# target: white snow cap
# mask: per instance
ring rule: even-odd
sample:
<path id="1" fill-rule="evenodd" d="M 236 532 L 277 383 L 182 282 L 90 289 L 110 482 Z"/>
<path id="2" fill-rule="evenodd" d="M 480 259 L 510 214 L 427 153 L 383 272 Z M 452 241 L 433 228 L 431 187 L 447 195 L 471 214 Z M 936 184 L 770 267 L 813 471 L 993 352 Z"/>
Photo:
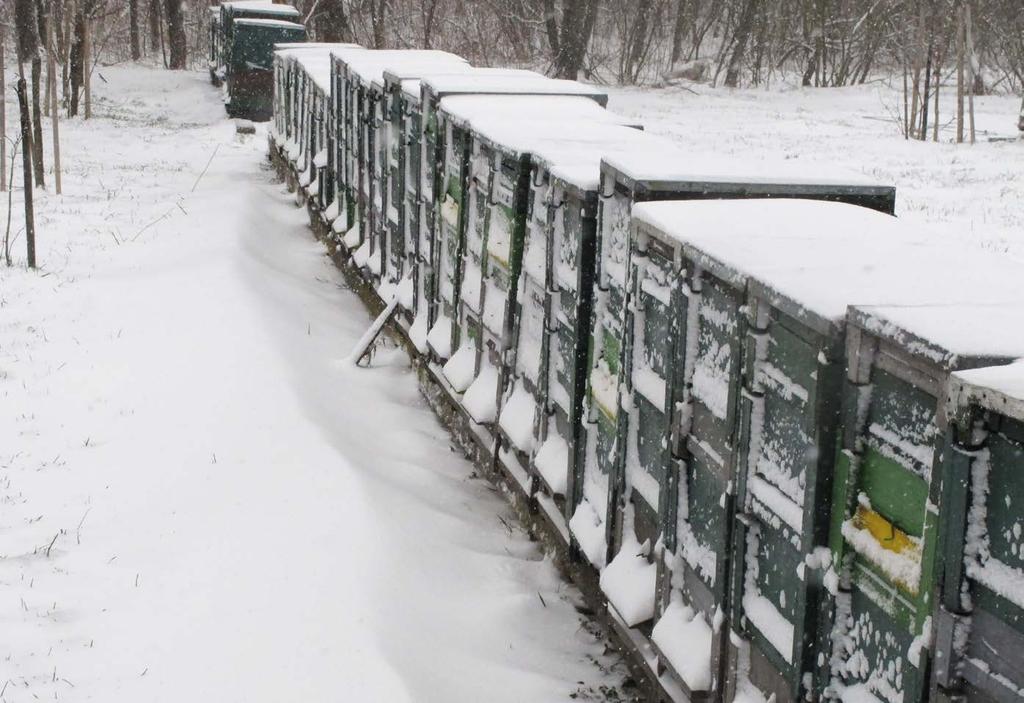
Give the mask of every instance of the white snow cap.
<path id="1" fill-rule="evenodd" d="M 236 25 L 267 26 L 287 28 L 297 28 L 302 29 L 305 27 L 301 24 L 282 19 L 256 18 L 240 18 L 234 21 Z"/>
<path id="2" fill-rule="evenodd" d="M 400 82 L 403 92 L 412 97 L 419 99 L 421 92 L 421 80 L 425 78 L 471 73 L 475 75 L 498 77 L 524 77 L 543 78 L 542 74 L 525 69 L 518 69 L 487 67 L 476 67 L 467 63 L 463 64 L 454 63 L 434 70 L 428 71 L 390 67 L 383 74 L 388 81 Z"/>
<path id="3" fill-rule="evenodd" d="M 436 95 L 456 94 L 460 93 L 491 94 L 568 95 L 580 95 L 589 96 L 603 103 L 607 103 L 607 94 L 597 88 L 571 80 L 553 79 L 541 76 L 506 74 L 479 74 L 471 73 L 460 75 L 432 76 L 423 80 L 423 87 Z"/>
<path id="4" fill-rule="evenodd" d="M 954 373 L 951 385 L 951 398 L 960 398 L 960 402 L 976 403 L 985 408 L 999 412 L 1024 422 L 1024 358 L 1007 365 L 978 368 Z"/>
<path id="5" fill-rule="evenodd" d="M 332 49 L 339 48 L 361 48 L 359 44 L 349 43 L 308 42 L 286 42 L 275 44 L 275 51 L 282 54 L 289 53 L 294 51 Z"/>
<path id="6" fill-rule="evenodd" d="M 343 57 L 349 73 L 368 85 L 375 80 L 382 81 L 385 70 L 400 70 L 419 69 L 424 71 L 437 70 L 447 66 L 468 64 L 461 56 L 447 52 L 434 50 L 365 50 Z"/>
<path id="7" fill-rule="evenodd" d="M 794 199 L 756 199 L 748 200 L 664 201 L 637 204 L 632 210 L 636 222 L 661 233 L 658 237 L 681 242 L 685 254 L 737 286 L 755 280 L 773 296 L 781 297 L 825 319 L 842 325 L 849 306 L 857 306 L 862 318 L 876 320 L 870 331 L 892 337 L 899 333 L 916 335 L 954 354 L 988 354 L 1024 357 L 1024 312 L 1024 266 L 1005 257 L 943 241 L 928 230 L 863 207 L 839 203 Z"/>
<path id="8" fill-rule="evenodd" d="M 227 2 L 222 2 L 220 7 L 227 7 L 233 10 L 258 12 L 266 14 L 273 14 L 296 17 L 300 15 L 299 11 L 294 7 L 290 5 L 280 4 L 275 4 L 267 0 L 234 0 Z"/>
<path id="9" fill-rule="evenodd" d="M 322 48 L 311 50 L 290 50 L 281 53 L 285 55 L 291 60 L 297 63 L 302 69 L 326 95 L 331 95 L 331 57 L 335 49 L 329 48 Z"/>
<path id="10" fill-rule="evenodd" d="M 668 149 L 658 153 L 637 152 L 612 156 L 604 160 L 603 169 L 637 181 L 652 181 L 688 183 L 727 183 L 734 182 L 768 184 L 789 184 L 835 186 L 839 185 L 884 188 L 890 187 L 870 180 L 862 175 L 832 168 L 823 171 L 818 164 L 812 169 L 798 160 L 781 160 L 743 159 L 716 154 L 712 157 L 698 156 L 674 143 Z"/>

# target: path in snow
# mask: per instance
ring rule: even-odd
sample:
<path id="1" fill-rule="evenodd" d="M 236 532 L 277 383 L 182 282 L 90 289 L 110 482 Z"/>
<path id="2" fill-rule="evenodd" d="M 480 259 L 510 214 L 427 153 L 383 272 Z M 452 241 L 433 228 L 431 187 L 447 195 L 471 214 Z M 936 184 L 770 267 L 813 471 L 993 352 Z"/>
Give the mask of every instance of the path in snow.
<path id="1" fill-rule="evenodd" d="M 0 267 L 0 699 L 7 702 L 43 700 L 119 701 L 554 701 L 590 697 L 623 677 L 572 607 L 575 597 L 534 544 L 512 527 L 504 501 L 457 454 L 418 394 L 412 373 L 395 353 L 373 370 L 354 369 L 340 361 L 370 322 L 305 226 L 305 218 L 267 171 L 262 138 L 238 138 L 204 76 L 120 67 L 103 70 L 94 122 L 65 124 L 65 196 L 43 196 L 40 206 L 40 275 Z"/>

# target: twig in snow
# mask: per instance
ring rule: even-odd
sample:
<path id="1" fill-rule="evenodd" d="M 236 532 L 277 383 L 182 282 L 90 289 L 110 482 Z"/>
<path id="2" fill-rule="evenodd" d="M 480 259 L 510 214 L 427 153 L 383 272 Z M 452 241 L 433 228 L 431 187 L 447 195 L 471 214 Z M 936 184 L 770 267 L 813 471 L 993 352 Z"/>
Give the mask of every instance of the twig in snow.
<path id="1" fill-rule="evenodd" d="M 219 149 L 220 144 L 217 144 L 206 165 L 201 173 L 200 173 L 192 187 L 190 192 L 194 192 L 200 181 L 207 171 L 217 153 Z"/>
<path id="2" fill-rule="evenodd" d="M 514 532 L 511 526 L 504 518 L 499 515 L 498 519 L 502 524 L 508 531 L 510 535 Z"/>
<path id="3" fill-rule="evenodd" d="M 45 555 L 48 559 L 50 556 L 51 550 L 57 538 L 59 537 L 60 533 L 58 532 L 51 541 L 49 545 L 46 550 Z"/>
<path id="4" fill-rule="evenodd" d="M 156 219 L 152 221 L 146 225 L 141 229 L 133 236 L 131 241 L 135 241 L 140 235 L 152 226 L 160 222 L 165 219 L 171 214 L 171 210 L 169 210 Z"/>
<path id="5" fill-rule="evenodd" d="M 89 507 L 85 512 L 76 529 L 76 541 L 79 546 L 80 544 L 80 531 L 82 527 L 87 516 L 91 510 Z"/>
<path id="6" fill-rule="evenodd" d="M 542 604 L 547 609 L 547 605 L 543 597 L 539 591 L 537 594 Z"/>

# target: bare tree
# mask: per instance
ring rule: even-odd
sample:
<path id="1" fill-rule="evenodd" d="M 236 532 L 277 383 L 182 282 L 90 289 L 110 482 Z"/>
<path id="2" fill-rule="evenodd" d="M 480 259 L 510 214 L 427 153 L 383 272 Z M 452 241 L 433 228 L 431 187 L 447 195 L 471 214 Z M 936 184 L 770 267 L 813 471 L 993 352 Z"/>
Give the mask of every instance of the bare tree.
<path id="1" fill-rule="evenodd" d="M 313 10 L 316 14 L 316 23 L 321 40 L 328 42 L 349 42 L 353 40 L 353 33 L 349 22 L 344 0 L 320 0 Z"/>
<path id="2" fill-rule="evenodd" d="M 27 254 L 27 261 L 30 268 L 36 268 L 34 218 L 31 156 L 31 121 L 29 115 L 29 102 L 26 80 L 22 74 L 17 83 L 17 93 L 19 102 L 22 149 L 24 193 L 24 205 L 26 228 Z"/>
<path id="3" fill-rule="evenodd" d="M 55 26 L 57 22 L 52 2 L 47 23 L 47 39 L 48 75 L 53 78 L 47 82 L 49 89 L 47 99 L 50 106 L 51 128 L 52 136 L 55 191 L 58 195 L 62 193 L 62 182 L 60 152 L 59 123 L 59 108 L 57 100 L 56 75 L 56 61 L 57 47 Z"/>
<path id="4" fill-rule="evenodd" d="M 561 0 L 561 13 L 556 9 L 555 0 L 543 0 L 545 25 L 550 49 L 553 58 L 554 72 L 557 77 L 563 78 L 576 79 L 583 68 L 586 55 L 596 22 L 598 9 L 598 0 Z"/>
<path id="5" fill-rule="evenodd" d="M 750 36 L 754 28 L 754 20 L 761 0 L 744 0 L 739 16 L 736 29 L 732 39 L 732 47 L 725 78 L 724 85 L 728 87 L 737 87 L 739 83 L 739 77 Z"/>
<path id="6" fill-rule="evenodd" d="M 139 20 L 139 0 L 128 0 L 129 18 L 129 40 L 132 60 L 137 61 L 141 58 Z"/>
<path id="7" fill-rule="evenodd" d="M 6 70 L 5 63 L 4 29 L 2 23 L 0 23 L 0 193 L 7 189 L 6 176 L 6 148 L 7 144 L 6 133 L 6 89 L 5 74 Z"/>
<path id="8" fill-rule="evenodd" d="M 166 0 L 165 8 L 167 21 L 169 53 L 169 60 L 168 67 L 173 70 L 183 70 L 187 68 L 187 37 L 181 0 Z"/>

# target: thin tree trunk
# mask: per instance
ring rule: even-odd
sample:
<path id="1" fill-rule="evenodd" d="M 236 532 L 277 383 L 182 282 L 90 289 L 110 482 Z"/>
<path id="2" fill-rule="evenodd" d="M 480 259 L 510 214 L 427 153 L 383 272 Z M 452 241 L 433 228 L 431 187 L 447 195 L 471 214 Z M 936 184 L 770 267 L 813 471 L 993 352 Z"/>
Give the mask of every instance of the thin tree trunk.
<path id="1" fill-rule="evenodd" d="M 964 55 L 965 51 L 964 32 L 964 15 L 962 9 L 957 18 L 956 40 L 957 48 L 957 88 L 956 111 L 956 143 L 964 143 L 964 102 L 965 78 Z"/>
<path id="2" fill-rule="evenodd" d="M 926 141 L 929 121 L 929 117 L 928 113 L 929 109 L 930 85 L 932 68 L 933 54 L 933 46 L 930 38 L 929 42 L 924 75 L 924 86 L 922 98 L 921 117 L 921 125 L 919 137 L 921 141 Z"/>
<path id="3" fill-rule="evenodd" d="M 28 267 L 36 268 L 32 173 L 32 128 L 29 113 L 28 91 L 25 79 L 22 75 L 17 82 L 17 94 L 19 100 L 22 146 L 25 222 Z"/>
<path id="4" fill-rule="evenodd" d="M 169 65 L 163 27 L 164 21 L 164 17 L 163 4 L 155 0 L 157 9 L 156 12 L 158 30 L 157 34 L 162 57 L 163 65 L 165 68 L 169 68 Z"/>
<path id="5" fill-rule="evenodd" d="M 165 7 L 168 31 L 169 57 L 169 63 L 168 67 L 172 70 L 183 70 L 187 68 L 187 40 L 181 0 L 167 0 Z"/>
<path id="6" fill-rule="evenodd" d="M 965 7 L 965 35 L 966 53 L 968 61 L 971 88 L 968 93 L 968 103 L 969 125 L 970 143 L 974 144 L 976 139 L 974 101 L 974 95 L 976 91 L 976 82 L 974 73 L 975 59 L 973 36 L 971 7 L 969 3 Z"/>
<path id="7" fill-rule="evenodd" d="M 65 0 L 63 11 L 64 28 L 63 33 L 64 39 L 62 47 L 63 54 L 62 59 L 63 104 L 71 116 L 72 63 L 73 49 L 75 42 L 74 32 L 77 9 L 75 0 Z"/>
<path id="8" fill-rule="evenodd" d="M 139 8 L 138 6 L 139 0 L 128 0 L 129 14 L 129 33 L 131 57 L 133 61 L 138 61 L 141 57 L 139 23 Z"/>
<path id="9" fill-rule="evenodd" d="M 162 36 L 160 16 L 160 4 L 162 0 L 149 0 L 148 7 L 149 41 L 149 47 L 152 52 L 160 45 L 162 45 Z"/>
<path id="10" fill-rule="evenodd" d="M 42 123 L 41 90 L 41 83 L 42 63 L 38 51 L 33 56 L 31 64 L 32 98 L 32 125 L 33 129 L 32 150 L 32 159 L 35 175 L 36 187 L 45 187 L 45 174 L 43 140 Z"/>
<path id="11" fill-rule="evenodd" d="M 745 0 L 734 37 L 733 44 L 733 50 L 728 65 L 724 86 L 733 88 L 737 87 L 739 82 L 739 74 L 746 51 L 747 44 L 753 28 L 753 22 L 757 11 L 758 0 Z"/>
<path id="12" fill-rule="evenodd" d="M 6 168 L 7 170 L 6 157 L 7 144 L 6 135 L 6 97 L 5 70 L 4 32 L 2 24 L 0 27 L 0 193 L 7 189 Z"/>
<path id="13" fill-rule="evenodd" d="M 934 87 L 933 114 L 932 118 L 933 128 L 933 142 L 939 142 L 939 109 L 940 89 L 942 61 L 937 57 L 934 73 Z"/>
<path id="14" fill-rule="evenodd" d="M 676 11 L 673 28 L 672 41 L 670 60 L 670 68 L 674 67 L 681 57 L 683 38 L 686 28 L 686 14 L 687 0 L 677 0 L 676 7 Z"/>
<path id="15" fill-rule="evenodd" d="M 553 61 L 557 66 L 560 53 L 560 49 L 558 19 L 557 12 L 554 4 L 554 0 L 543 0 L 544 19 L 545 29 L 551 51 Z"/>
<path id="16" fill-rule="evenodd" d="M 84 119 L 90 119 L 92 115 L 91 86 L 92 54 L 91 19 L 85 15 L 84 20 L 83 51 L 83 76 L 84 98 Z"/>
<path id="17" fill-rule="evenodd" d="M 56 80 L 52 80 L 50 84 L 50 92 L 49 96 L 53 150 L 53 163 L 56 194 L 60 195 L 62 191 L 62 182 L 60 152 L 59 123 L 59 111 L 58 106 Z M 48 55 L 49 73 L 55 76 L 56 56 L 57 47 L 54 24 L 55 17 L 51 14 L 50 20 L 47 24 L 49 49 Z"/>
<path id="18" fill-rule="evenodd" d="M 49 117 L 51 108 L 49 97 L 54 79 L 54 67 L 48 60 L 46 70 L 44 91 L 43 110 L 43 117 Z"/>
<path id="19" fill-rule="evenodd" d="M 909 94 L 908 79 L 908 68 L 905 54 L 904 56 L 903 65 L 903 124 L 904 138 L 909 140 L 910 130 Z"/>
<path id="20" fill-rule="evenodd" d="M 75 15 L 74 22 L 73 40 L 69 58 L 70 72 L 70 93 L 69 116 L 77 116 L 79 112 L 81 92 L 84 82 L 85 72 L 84 68 L 85 62 L 84 52 L 85 48 L 85 17 L 80 11 Z"/>

